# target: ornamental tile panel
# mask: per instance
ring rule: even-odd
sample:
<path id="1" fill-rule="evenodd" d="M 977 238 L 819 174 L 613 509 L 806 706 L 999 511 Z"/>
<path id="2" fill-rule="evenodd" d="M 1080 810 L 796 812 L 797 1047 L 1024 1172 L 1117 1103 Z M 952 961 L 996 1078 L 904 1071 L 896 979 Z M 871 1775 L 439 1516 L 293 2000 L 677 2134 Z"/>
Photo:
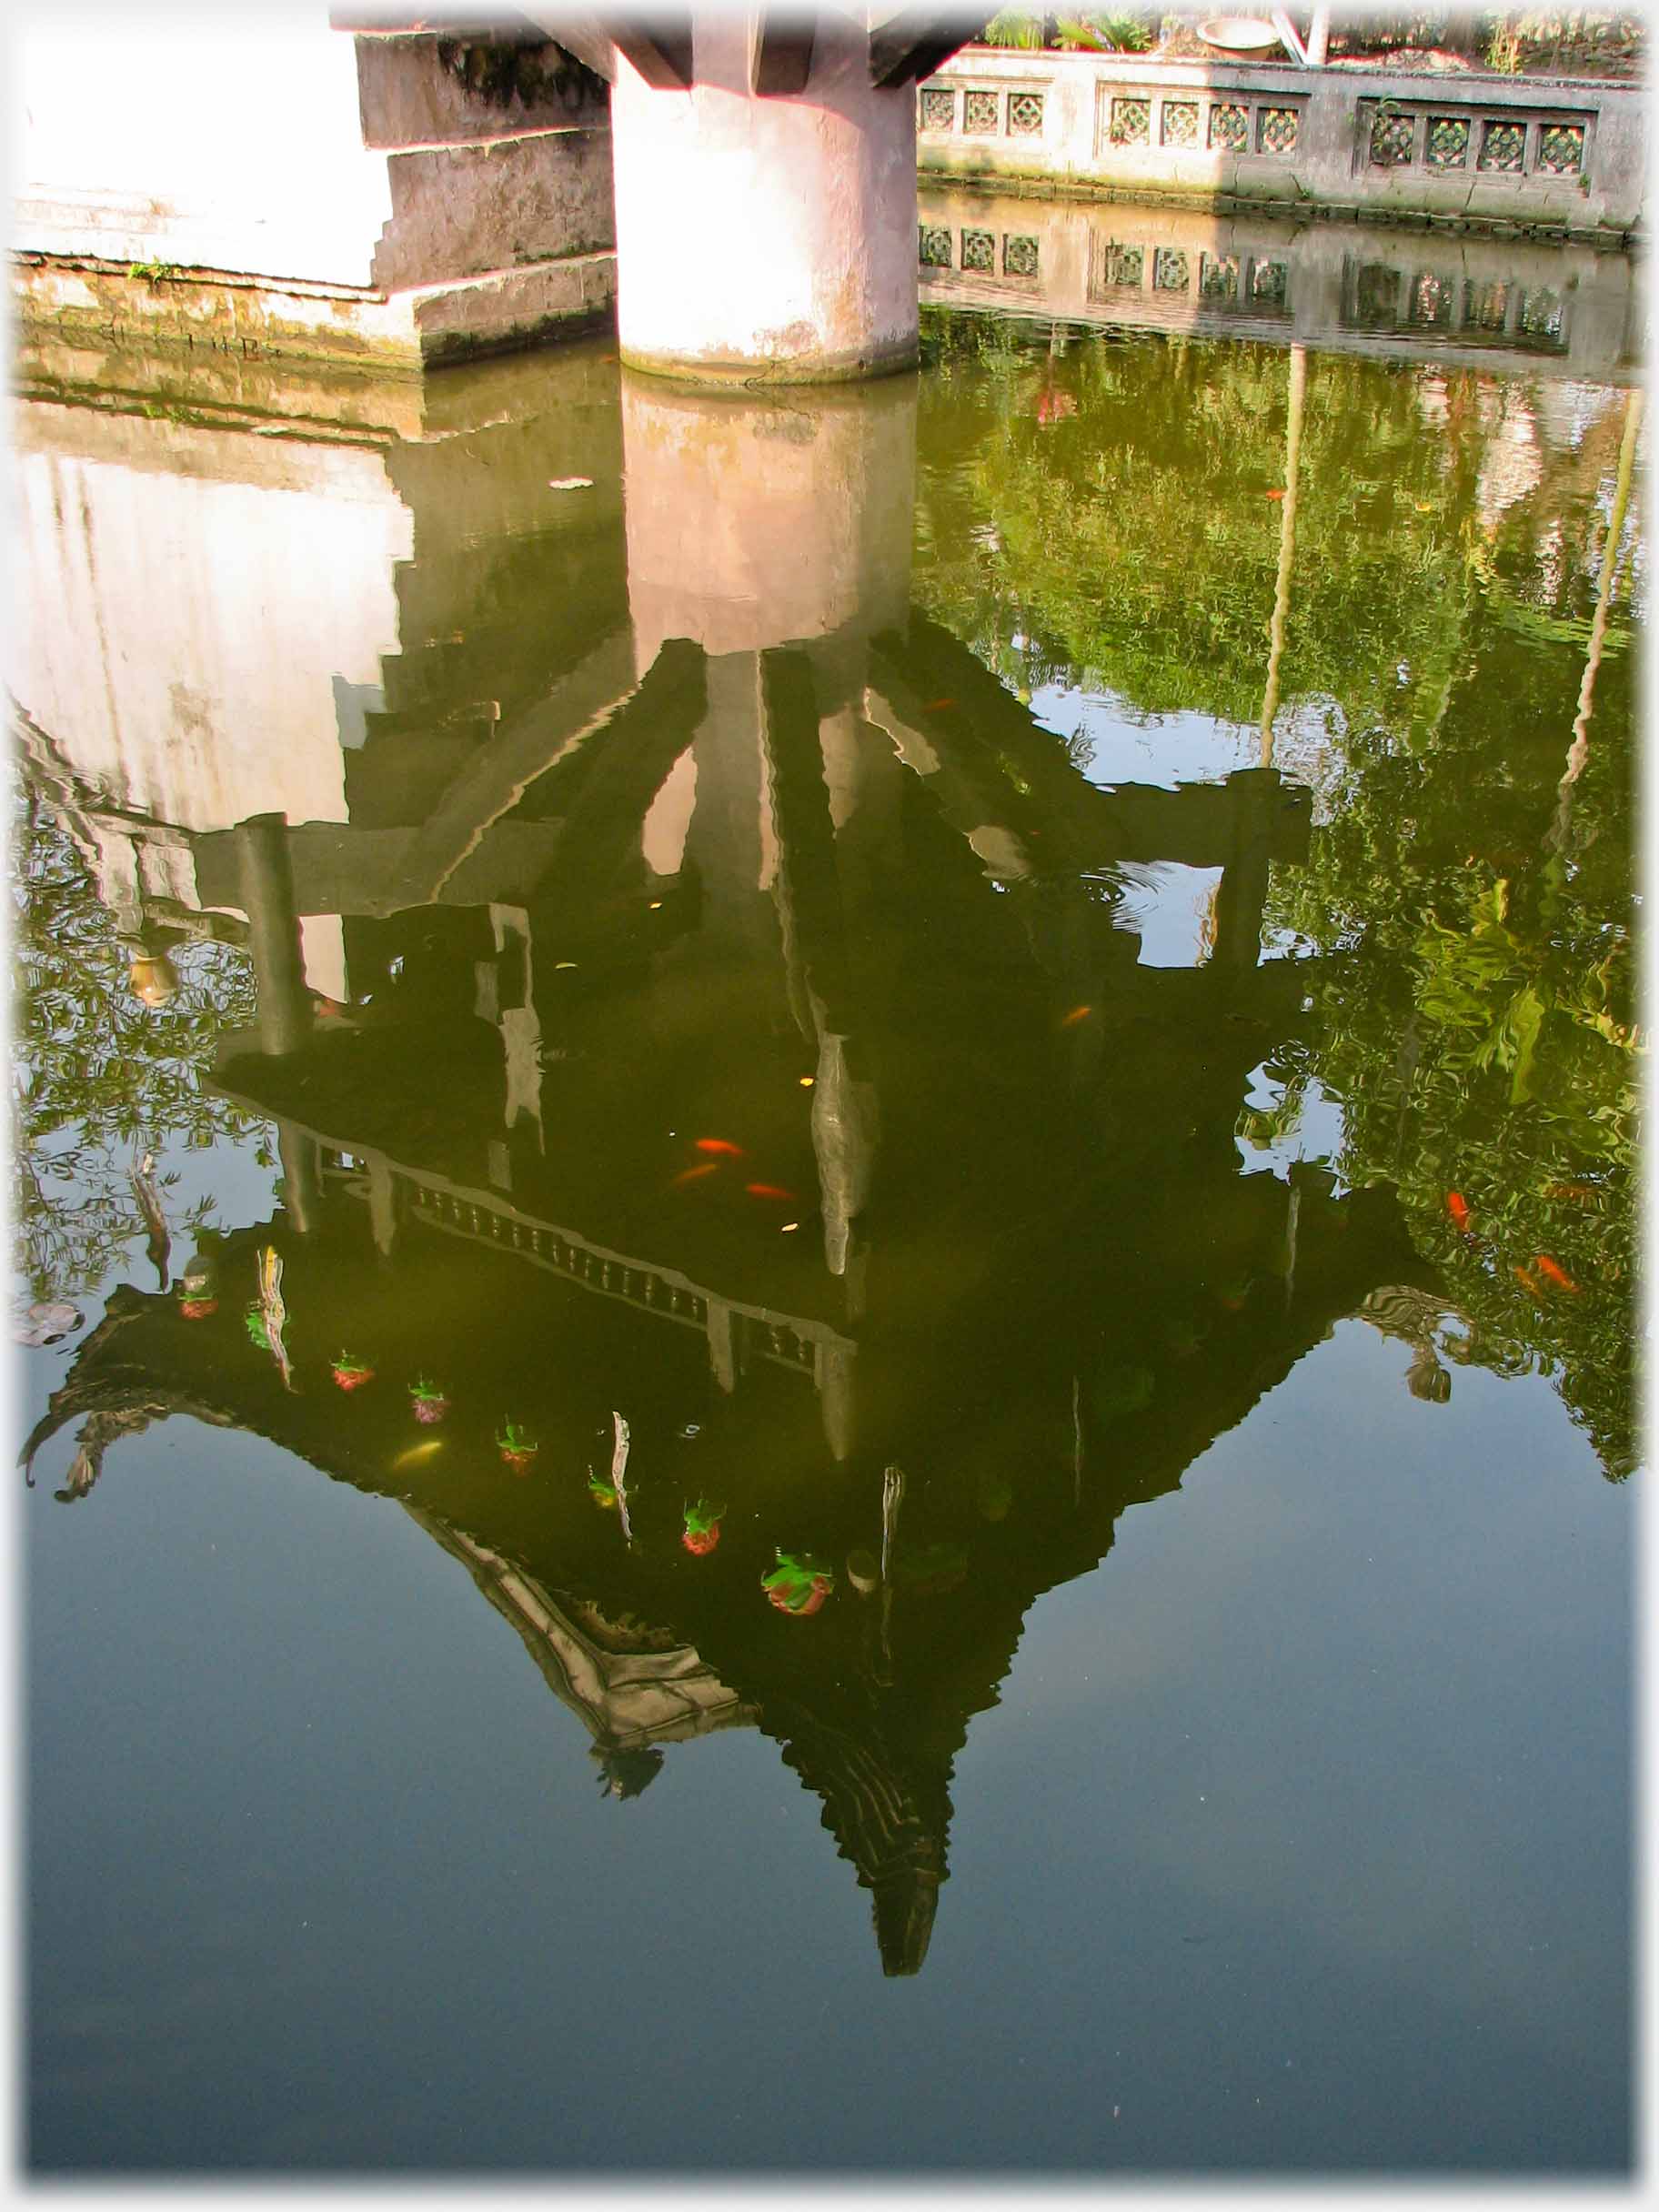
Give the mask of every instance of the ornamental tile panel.
<path id="1" fill-rule="evenodd" d="M 1537 167 L 1540 172 L 1560 175 L 1577 175 L 1583 172 L 1585 136 L 1584 125 L 1557 125 L 1542 126 Z"/>
<path id="2" fill-rule="evenodd" d="M 960 234 L 960 266 L 961 269 L 994 273 L 996 263 L 996 234 L 982 231 L 964 229 Z"/>
<path id="3" fill-rule="evenodd" d="M 1493 332 L 1502 332 L 1504 328 L 1512 287 L 1503 281 L 1480 284 L 1466 279 L 1464 290 L 1464 324 Z"/>
<path id="4" fill-rule="evenodd" d="M 1385 167 L 1408 166 L 1413 157 L 1415 132 L 1415 117 L 1379 109 L 1373 119 L 1370 143 L 1369 159 L 1372 166 Z"/>
<path id="5" fill-rule="evenodd" d="M 1109 287 L 1141 288 L 1145 280 L 1145 249 L 1138 246 L 1126 246 L 1115 241 L 1108 241 L 1105 246 L 1103 258 L 1104 283 Z"/>
<path id="6" fill-rule="evenodd" d="M 954 128 L 956 96 L 954 90 L 923 90 L 920 95 L 920 125 L 924 131 L 949 132 Z"/>
<path id="7" fill-rule="evenodd" d="M 1241 152 L 1247 152 L 1249 144 L 1249 109 L 1243 103 L 1214 102 L 1210 108 L 1208 129 L 1208 143 L 1211 149 Z"/>
<path id="8" fill-rule="evenodd" d="M 1194 146 L 1198 144 L 1200 110 L 1197 103 L 1165 99 L 1161 105 L 1161 142 L 1163 146 L 1180 148 Z"/>
<path id="9" fill-rule="evenodd" d="M 1472 124 L 1467 117 L 1430 117 L 1427 128 L 1425 145 L 1425 157 L 1428 167 L 1435 171 L 1466 166 Z"/>
<path id="10" fill-rule="evenodd" d="M 965 133 L 980 135 L 996 135 L 1000 127 L 1000 94 L 994 92 L 969 91 L 964 94 L 963 129 Z"/>
<path id="11" fill-rule="evenodd" d="M 951 235 L 950 228 L 923 225 L 919 227 L 919 260 L 921 266 L 949 267 L 952 265 Z"/>
<path id="12" fill-rule="evenodd" d="M 1299 140 L 1299 112 L 1296 108 L 1267 106 L 1259 109 L 1257 142 L 1259 151 L 1281 156 L 1295 153 Z"/>
<path id="13" fill-rule="evenodd" d="M 1523 168 L 1526 132 L 1524 124 L 1489 121 L 1484 124 L 1477 165 L 1481 170 L 1519 174 Z"/>
<path id="14" fill-rule="evenodd" d="M 1111 104 L 1110 139 L 1113 146 L 1146 146 L 1150 144 L 1151 101 L 1143 97 L 1114 97 Z"/>
<path id="15" fill-rule="evenodd" d="M 1235 301 L 1239 291 L 1239 262 L 1237 256 L 1215 256 L 1204 252 L 1200 258 L 1200 297 L 1207 300 Z"/>
<path id="16" fill-rule="evenodd" d="M 1189 256 L 1184 252 L 1164 247 L 1155 250 L 1153 267 L 1153 290 L 1184 293 L 1188 290 L 1190 280 Z"/>
<path id="17" fill-rule="evenodd" d="M 1008 129 L 1010 135 L 1040 136 L 1043 129 L 1044 100 L 1042 94 L 1029 93 L 1010 93 L 1008 99 Z"/>
<path id="18" fill-rule="evenodd" d="M 1003 240 L 1003 271 L 1005 275 L 1025 277 L 1037 277 L 1040 267 L 1040 248 L 1038 237 L 1031 236 L 1006 236 Z"/>

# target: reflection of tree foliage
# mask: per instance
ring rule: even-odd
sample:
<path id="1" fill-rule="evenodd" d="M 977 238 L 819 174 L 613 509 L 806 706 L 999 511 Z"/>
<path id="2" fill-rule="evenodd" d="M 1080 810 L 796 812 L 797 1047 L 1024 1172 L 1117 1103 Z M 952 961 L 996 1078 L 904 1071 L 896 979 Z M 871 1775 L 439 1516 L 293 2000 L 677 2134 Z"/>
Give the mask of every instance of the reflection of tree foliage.
<path id="1" fill-rule="evenodd" d="M 222 1026 L 253 1020 L 252 969 L 245 952 L 209 941 L 181 948 L 174 955 L 180 980 L 175 997 L 157 1008 L 146 1007 L 129 987 L 127 958 L 79 854 L 40 797 L 25 783 L 15 794 L 11 865 L 15 997 L 12 1094 L 14 1261 L 35 1297 L 73 1297 L 94 1290 L 125 1258 L 128 1242 L 145 1230 L 130 1176 L 136 1152 L 179 1142 L 195 1150 L 264 1130 L 263 1124 L 202 1090 L 200 1073 Z M 174 1231 L 204 1228 L 212 1207 L 204 1204 L 169 1221 Z M 260 1163 L 272 1163 L 262 1140 Z"/>
<path id="2" fill-rule="evenodd" d="M 1544 1367 L 1614 1478 L 1634 1465 L 1634 1050 L 1632 910 L 1634 660 L 1628 616 L 1615 605 L 1596 679 L 1588 755 L 1563 813 L 1558 793 L 1585 667 L 1624 407 L 1621 395 L 1553 397 L 1583 415 L 1571 437 L 1543 436 L 1546 401 L 1532 384 L 1316 355 L 1308 364 L 1282 698 L 1318 700 L 1332 740 L 1309 866 L 1275 870 L 1267 922 L 1313 949 L 1308 1037 L 1270 1064 L 1283 1094 L 1244 1133 L 1284 1136 L 1311 1080 L 1343 1105 L 1342 1174 L 1351 1184 L 1389 1181 L 1470 1326 L 1464 1356 L 1502 1373 Z M 1149 714 L 1185 708 L 1246 723 L 1260 715 L 1282 528 L 1288 379 L 1283 351 L 1186 340 L 1091 338 L 1059 351 L 1037 327 L 959 315 L 928 318 L 917 595 L 1010 682 L 1105 688 Z M 1450 1191 L 1468 1202 L 1472 1235 L 1461 1237 L 1446 1208 Z M 1639 578 L 1640 529 L 1633 511 L 1624 557 Z M 1564 1290 L 1534 1264 L 1542 1254 L 1579 1287 Z"/>
<path id="3" fill-rule="evenodd" d="M 1530 1365 L 1554 1372 L 1563 1398 L 1615 1479 L 1634 1465 L 1634 1379 L 1636 1161 L 1632 897 L 1634 674 L 1627 653 L 1601 666 L 1588 763 L 1574 789 L 1570 837 L 1559 851 L 1548 842 L 1594 606 L 1594 559 L 1561 560 L 1563 504 L 1545 481 L 1483 535 L 1487 572 L 1502 590 L 1479 590 L 1463 618 L 1463 650 L 1431 729 L 1350 729 L 1342 768 L 1306 869 L 1279 872 L 1269 917 L 1328 956 L 1315 977 L 1314 1072 L 1344 1106 L 1342 1170 L 1352 1182 L 1389 1181 L 1473 1332 L 1473 1357 L 1502 1372 Z M 1579 548 L 1595 538 L 1592 487 L 1566 508 L 1568 546 Z M 1471 1234 L 1461 1235 L 1447 1209 L 1453 1190 L 1469 1206 Z M 1566 634 L 1513 620 L 1515 608 L 1537 611 Z M 1568 1291 L 1536 1263 L 1543 1254 L 1578 1287 Z"/>
<path id="4" fill-rule="evenodd" d="M 929 317 L 930 377 L 925 385 L 918 598 L 1006 674 L 1011 635 L 1026 638 L 1025 686 L 1063 670 L 1070 681 L 1111 689 L 1149 712 L 1194 708 L 1230 721 L 1254 722 L 1261 712 L 1282 524 L 1289 368 L 1283 349 L 1178 338 L 1091 337 L 1058 355 L 1035 327 L 967 316 Z M 1478 519 L 1481 470 L 1509 404 L 1473 373 L 1442 376 L 1323 354 L 1310 361 L 1302 428 L 1292 598 L 1284 658 L 1285 691 L 1335 700 L 1350 722 L 1378 715 L 1428 727 L 1458 664 L 1465 620 L 1491 559 Z"/>

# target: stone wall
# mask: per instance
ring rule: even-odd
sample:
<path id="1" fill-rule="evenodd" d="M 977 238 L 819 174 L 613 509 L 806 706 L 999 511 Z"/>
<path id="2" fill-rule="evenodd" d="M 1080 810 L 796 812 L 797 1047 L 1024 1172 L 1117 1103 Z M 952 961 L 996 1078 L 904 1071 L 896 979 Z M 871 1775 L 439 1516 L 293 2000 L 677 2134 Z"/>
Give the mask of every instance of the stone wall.
<path id="1" fill-rule="evenodd" d="M 70 25 L 41 15 L 22 26 L 15 47 L 24 95 L 15 157 L 15 307 L 21 323 L 69 334 L 260 355 L 280 353 L 413 367 L 459 354 L 495 350 L 604 322 L 615 298 L 615 264 L 608 107 L 551 47 L 334 28 L 320 5 L 296 15 L 190 16 L 158 31 L 133 17 Z"/>
<path id="2" fill-rule="evenodd" d="M 1603 83 L 1464 73 L 1434 76 L 1385 69 L 1169 61 L 1141 55 L 1004 51 L 967 47 L 918 89 L 920 176 L 1055 186 L 1201 205 L 1242 203 L 1360 217 L 1428 218 L 1449 226 L 1532 231 L 1624 245 L 1642 218 L 1647 154 L 1645 97 L 1642 90 Z"/>

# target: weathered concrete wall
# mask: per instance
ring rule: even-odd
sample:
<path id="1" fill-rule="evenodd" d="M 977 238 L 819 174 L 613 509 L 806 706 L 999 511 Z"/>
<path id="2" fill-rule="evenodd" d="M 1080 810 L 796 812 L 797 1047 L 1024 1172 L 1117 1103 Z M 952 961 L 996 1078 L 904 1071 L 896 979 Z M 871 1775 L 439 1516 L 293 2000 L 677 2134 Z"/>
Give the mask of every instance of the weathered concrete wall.
<path id="1" fill-rule="evenodd" d="M 630 366 L 702 381 L 822 381 L 914 364 L 917 329 L 912 236 L 916 182 L 915 106 L 910 90 L 870 87 L 864 18 L 827 11 L 819 16 L 808 85 L 801 96 L 754 98 L 748 90 L 749 27 L 745 12 L 710 5 L 694 16 L 695 85 L 688 91 L 654 91 L 622 60 L 612 95 L 621 352 Z"/>
<path id="2" fill-rule="evenodd" d="M 605 111 L 568 77 L 562 91 L 529 60 L 516 87 L 471 88 L 441 64 L 437 37 L 336 31 L 320 5 L 299 15 L 229 20 L 204 14 L 153 30 L 125 17 L 88 26 L 32 22 L 17 42 L 24 93 L 15 234 L 16 312 L 25 326 L 188 347 L 297 354 L 408 367 L 588 327 L 608 318 L 615 295 L 608 134 Z"/>
<path id="3" fill-rule="evenodd" d="M 1446 365 L 1621 384 L 1635 379 L 1646 346 L 1646 297 L 1633 257 L 1619 251 L 1372 224 L 1291 218 L 1252 209 L 1224 212 L 1123 199 L 1106 204 L 933 183 L 918 195 L 921 298 L 924 304 L 993 308 L 1070 322 L 1308 345 L 1387 358 L 1438 358 Z"/>
<path id="4" fill-rule="evenodd" d="M 1620 243 L 1642 220 L 1649 140 L 1643 91 L 1585 81 L 1532 79 L 1470 72 L 1433 76 L 1382 69 L 1162 61 L 1136 55 L 1003 52 L 968 47 L 919 89 L 919 158 L 923 176 L 1024 179 L 1199 203 L 1223 200 L 1562 232 Z"/>

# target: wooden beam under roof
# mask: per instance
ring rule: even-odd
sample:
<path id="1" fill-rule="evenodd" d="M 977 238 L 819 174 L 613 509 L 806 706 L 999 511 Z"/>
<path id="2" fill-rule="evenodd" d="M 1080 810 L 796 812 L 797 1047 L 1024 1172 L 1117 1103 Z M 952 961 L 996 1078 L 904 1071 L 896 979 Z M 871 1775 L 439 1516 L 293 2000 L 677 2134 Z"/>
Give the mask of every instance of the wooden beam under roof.
<path id="1" fill-rule="evenodd" d="M 805 89 L 814 48 L 816 19 L 810 8 L 803 9 L 798 1 L 759 0 L 752 24 L 749 54 L 749 79 L 751 91 L 758 96 L 783 96 L 798 95 Z"/>
<path id="2" fill-rule="evenodd" d="M 871 25 L 870 39 L 870 80 L 877 88 L 891 88 L 923 80 L 964 44 L 980 35 L 992 11 L 925 5 L 905 6 L 882 22 Z"/>
<path id="3" fill-rule="evenodd" d="M 693 80 L 693 39 L 689 7 L 681 6 L 654 9 L 648 15 L 606 15 L 603 19 L 615 46 L 649 86 L 658 89 L 689 89 Z"/>

